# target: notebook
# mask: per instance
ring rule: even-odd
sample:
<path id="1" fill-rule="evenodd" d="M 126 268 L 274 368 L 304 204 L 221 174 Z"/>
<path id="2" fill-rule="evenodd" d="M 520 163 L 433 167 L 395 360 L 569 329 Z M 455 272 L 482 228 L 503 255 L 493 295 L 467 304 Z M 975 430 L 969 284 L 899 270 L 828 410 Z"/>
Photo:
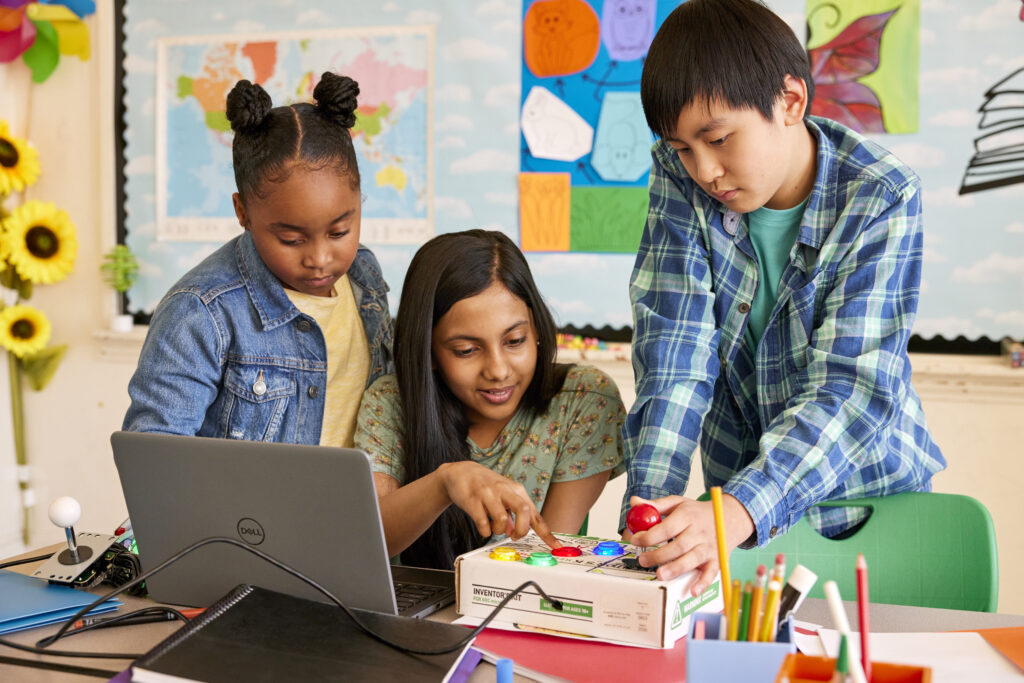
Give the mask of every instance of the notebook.
<path id="1" fill-rule="evenodd" d="M 49 584 L 46 580 L 7 570 L 0 570 L 0 635 L 31 628 L 63 622 L 96 599 L 95 595 L 63 585 Z M 100 604 L 87 614 L 91 616 L 115 610 L 122 604 L 118 599 L 111 599 Z"/>
<path id="2" fill-rule="evenodd" d="M 240 540 L 305 574 L 326 588 L 348 606 L 395 615 L 423 616 L 454 602 L 454 572 L 390 565 L 368 456 L 361 450 L 148 433 L 114 432 L 111 443 L 143 570 L 148 571 L 184 548 L 206 537 L 225 536 Z M 241 582 L 326 603 L 328 599 L 307 584 L 241 548 L 219 543 L 201 547 L 146 581 L 150 597 L 161 602 L 192 606 L 208 606 Z M 396 598 L 396 584 L 410 597 Z"/>
<path id="3" fill-rule="evenodd" d="M 133 683 L 166 683 L 174 681 L 199 681 L 206 683 L 234 681 L 307 681 L 342 680 L 365 681 L 400 680 L 404 683 L 448 681 L 480 660 L 474 652 L 467 666 L 460 666 L 471 645 L 466 642 L 453 652 L 440 655 L 413 655 L 391 647 L 366 634 L 338 607 L 246 585 L 240 585 L 132 664 Z M 354 609 L 361 620 L 386 639 L 414 649 L 442 649 L 456 644 L 469 633 L 465 628 L 427 620 L 417 620 Z"/>

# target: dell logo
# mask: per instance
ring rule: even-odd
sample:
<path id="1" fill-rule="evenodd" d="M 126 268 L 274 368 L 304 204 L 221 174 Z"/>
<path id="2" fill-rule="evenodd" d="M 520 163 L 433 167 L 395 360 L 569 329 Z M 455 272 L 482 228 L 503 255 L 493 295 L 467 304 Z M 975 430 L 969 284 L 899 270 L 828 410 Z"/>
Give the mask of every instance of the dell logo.
<path id="1" fill-rule="evenodd" d="M 240 538 L 247 543 L 254 546 L 262 543 L 265 538 L 264 529 L 257 521 L 251 518 L 242 518 L 237 525 L 237 531 Z"/>

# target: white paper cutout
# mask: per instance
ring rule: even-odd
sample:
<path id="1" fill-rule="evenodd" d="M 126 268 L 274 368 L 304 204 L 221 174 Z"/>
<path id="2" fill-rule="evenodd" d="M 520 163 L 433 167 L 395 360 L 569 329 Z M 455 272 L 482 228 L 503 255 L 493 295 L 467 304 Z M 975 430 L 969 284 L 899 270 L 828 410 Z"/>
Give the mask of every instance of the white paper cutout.
<path id="1" fill-rule="evenodd" d="M 570 162 L 577 160 L 591 151 L 594 131 L 592 127 L 566 103 L 548 90 L 540 86 L 533 86 L 523 105 L 521 119 L 522 130 L 531 154 L 536 158 Z"/>

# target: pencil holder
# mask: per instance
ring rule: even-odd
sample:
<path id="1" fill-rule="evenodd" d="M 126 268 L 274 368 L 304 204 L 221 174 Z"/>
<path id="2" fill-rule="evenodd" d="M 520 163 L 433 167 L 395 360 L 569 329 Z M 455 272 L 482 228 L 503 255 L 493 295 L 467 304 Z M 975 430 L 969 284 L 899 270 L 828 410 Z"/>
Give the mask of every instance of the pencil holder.
<path id="1" fill-rule="evenodd" d="M 686 643 L 686 682 L 691 683 L 713 682 L 718 683 L 772 683 L 785 656 L 796 651 L 793 635 L 792 619 L 787 620 L 780 628 L 775 642 L 754 642 L 719 640 L 720 613 L 694 613 L 690 626 Z M 705 638 L 700 640 L 693 639 L 695 624 L 699 621 L 705 622 Z"/>
<path id="2" fill-rule="evenodd" d="M 774 683 L 819 683 L 832 681 L 837 659 L 832 658 L 809 656 L 797 653 L 787 655 L 779 669 Z M 907 665 L 903 665 L 872 661 L 871 666 L 872 673 L 870 683 L 932 683 L 932 668 Z"/>

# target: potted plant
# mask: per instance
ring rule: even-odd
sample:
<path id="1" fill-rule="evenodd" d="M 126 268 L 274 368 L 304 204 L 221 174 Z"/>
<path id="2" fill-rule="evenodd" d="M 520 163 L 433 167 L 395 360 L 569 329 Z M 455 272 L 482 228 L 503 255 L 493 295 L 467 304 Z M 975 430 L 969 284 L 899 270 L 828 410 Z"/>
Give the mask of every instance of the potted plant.
<path id="1" fill-rule="evenodd" d="M 103 262 L 100 268 L 102 272 L 104 281 L 120 295 L 129 290 L 136 280 L 138 276 L 139 265 L 133 252 L 124 244 L 119 244 L 104 255 Z M 116 332 L 131 332 L 134 323 L 133 316 L 127 312 L 114 316 L 111 325 L 112 330 Z"/>

